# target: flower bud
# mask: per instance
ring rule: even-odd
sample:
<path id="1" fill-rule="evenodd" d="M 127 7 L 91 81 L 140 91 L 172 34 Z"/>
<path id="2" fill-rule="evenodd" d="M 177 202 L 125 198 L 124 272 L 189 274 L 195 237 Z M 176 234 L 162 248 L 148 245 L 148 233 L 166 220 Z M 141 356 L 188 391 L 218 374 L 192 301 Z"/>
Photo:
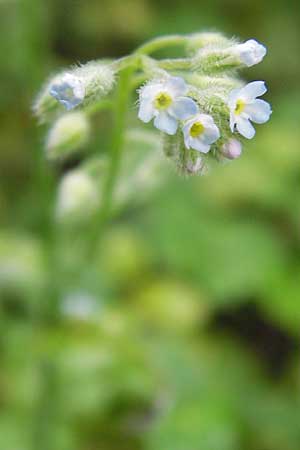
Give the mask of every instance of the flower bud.
<path id="1" fill-rule="evenodd" d="M 56 99 L 68 110 L 72 109 L 82 102 L 85 96 L 85 87 L 82 80 L 77 76 L 70 73 L 66 73 L 56 81 L 50 86 L 50 95 Z"/>
<path id="2" fill-rule="evenodd" d="M 45 83 L 40 92 L 34 102 L 32 108 L 33 112 L 38 118 L 41 123 L 49 121 L 54 118 L 60 113 L 64 111 L 62 105 L 56 101 L 54 97 L 50 95 L 49 89 L 51 84 L 56 82 L 56 80 L 62 75 L 60 74 Z"/>
<path id="3" fill-rule="evenodd" d="M 62 77 L 53 82 L 50 87 L 50 94 L 54 97 L 69 110 L 74 108 L 84 101 L 85 104 L 99 99 L 110 92 L 114 84 L 114 75 L 113 71 L 109 65 L 92 61 L 69 72 L 65 73 Z"/>
<path id="4" fill-rule="evenodd" d="M 61 105 L 63 105 L 67 110 L 71 110 L 81 104 L 85 106 L 90 103 L 98 100 L 109 93 L 113 89 L 115 78 L 113 68 L 108 63 L 92 61 L 82 66 L 80 66 L 66 72 L 60 73 L 48 81 L 43 88 L 37 98 L 33 106 L 33 113 L 43 122 L 50 120 L 62 110 Z"/>
<path id="5" fill-rule="evenodd" d="M 241 156 L 242 150 L 242 146 L 240 142 L 237 139 L 231 138 L 221 147 L 221 153 L 224 157 L 232 160 L 237 158 Z"/>
<path id="6" fill-rule="evenodd" d="M 91 217 L 96 211 L 100 203 L 99 195 L 96 184 L 92 178 L 88 174 L 81 170 L 74 170 L 64 176 L 60 184 L 58 192 L 58 197 L 56 211 L 57 219 L 61 222 L 65 222 L 80 223 Z"/>
<path id="7" fill-rule="evenodd" d="M 266 54 L 267 50 L 265 46 L 253 39 L 241 44 L 234 46 L 232 50 L 234 55 L 236 55 L 241 62 L 248 67 L 250 67 L 261 62 Z"/>
<path id="8" fill-rule="evenodd" d="M 49 131 L 46 142 L 46 149 L 48 158 L 53 160 L 66 158 L 85 145 L 88 139 L 90 130 L 90 126 L 87 116 L 82 112 L 72 112 L 64 115 L 57 119 Z"/>

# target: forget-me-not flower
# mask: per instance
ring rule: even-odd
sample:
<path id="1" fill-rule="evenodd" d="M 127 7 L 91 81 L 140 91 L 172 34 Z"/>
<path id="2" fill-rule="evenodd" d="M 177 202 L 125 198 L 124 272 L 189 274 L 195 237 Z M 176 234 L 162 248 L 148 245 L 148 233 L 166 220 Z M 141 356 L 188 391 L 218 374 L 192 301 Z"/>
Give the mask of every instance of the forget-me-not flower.
<path id="1" fill-rule="evenodd" d="M 154 126 L 160 130 L 170 135 L 174 135 L 178 129 L 178 120 L 185 120 L 194 115 L 198 112 L 198 106 L 194 100 L 186 96 L 188 88 L 184 80 L 179 77 L 170 77 L 165 80 L 152 81 L 142 87 L 139 93 L 140 95 L 140 103 L 138 116 L 143 122 L 148 123 L 154 118 Z"/>
<path id="2" fill-rule="evenodd" d="M 267 89 L 263 81 L 256 81 L 249 83 L 241 89 L 233 89 L 229 95 L 228 104 L 230 111 L 230 126 L 232 133 L 235 129 L 246 138 L 249 139 L 253 138 L 255 134 L 255 130 L 250 121 L 259 124 L 267 122 L 272 112 L 269 103 L 263 100 L 257 98 L 265 93 Z"/>
<path id="3" fill-rule="evenodd" d="M 203 153 L 208 153 L 210 149 L 211 144 L 218 140 L 220 136 L 220 132 L 212 117 L 209 115 L 200 113 L 195 116 L 191 118 L 184 124 L 183 129 L 184 139 L 186 148 L 189 149 L 191 148 Z"/>

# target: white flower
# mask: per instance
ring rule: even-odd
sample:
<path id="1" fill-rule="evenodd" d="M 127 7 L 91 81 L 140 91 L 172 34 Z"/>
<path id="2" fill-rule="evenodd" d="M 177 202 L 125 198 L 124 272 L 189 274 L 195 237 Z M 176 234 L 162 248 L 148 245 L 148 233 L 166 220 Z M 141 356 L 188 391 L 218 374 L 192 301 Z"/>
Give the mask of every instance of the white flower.
<path id="1" fill-rule="evenodd" d="M 85 96 L 85 89 L 83 84 L 80 78 L 76 76 L 69 73 L 65 73 L 61 78 L 53 82 L 50 88 L 50 94 L 66 107 L 67 111 L 72 109 L 82 102 Z"/>
<path id="2" fill-rule="evenodd" d="M 246 138 L 251 139 L 255 134 L 255 130 L 250 121 L 260 124 L 267 122 L 272 112 L 270 106 L 266 101 L 255 98 L 262 95 L 267 91 L 264 81 L 255 81 L 248 84 L 244 87 L 240 89 L 233 89 L 229 95 L 228 104 L 230 111 L 230 128 L 233 133 L 236 126 L 238 132 Z"/>
<path id="3" fill-rule="evenodd" d="M 200 113 L 195 116 L 187 121 L 183 127 L 183 129 L 185 144 L 188 149 L 191 148 L 203 153 L 209 152 L 211 144 L 215 142 L 220 136 L 220 132 L 213 119 L 210 115 Z"/>
<path id="4" fill-rule="evenodd" d="M 221 152 L 223 156 L 229 159 L 235 159 L 239 157 L 241 155 L 242 151 L 242 146 L 240 142 L 237 139 L 231 138 L 221 147 Z"/>
<path id="5" fill-rule="evenodd" d="M 154 118 L 154 126 L 160 130 L 165 132 L 170 135 L 174 135 L 176 133 L 178 126 L 178 120 L 185 120 L 198 112 L 198 107 L 194 100 L 186 96 L 188 88 L 184 80 L 179 77 L 172 77 L 161 81 L 153 81 L 144 86 L 140 91 L 140 104 L 138 116 L 143 122 L 148 123 Z"/>
<path id="6" fill-rule="evenodd" d="M 250 67 L 261 62 L 266 54 L 267 50 L 265 46 L 253 39 L 251 39 L 243 43 L 238 45 L 233 48 L 233 53 L 238 56 L 241 62 L 247 66 Z"/>

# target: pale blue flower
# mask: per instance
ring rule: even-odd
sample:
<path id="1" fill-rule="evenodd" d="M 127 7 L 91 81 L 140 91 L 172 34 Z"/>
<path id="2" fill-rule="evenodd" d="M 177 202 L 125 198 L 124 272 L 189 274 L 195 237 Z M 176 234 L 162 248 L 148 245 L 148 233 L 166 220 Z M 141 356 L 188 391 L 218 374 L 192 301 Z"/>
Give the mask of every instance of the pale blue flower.
<path id="1" fill-rule="evenodd" d="M 209 115 L 200 113 L 195 116 L 187 121 L 183 127 L 183 132 L 184 136 L 185 146 L 189 149 L 191 148 L 203 153 L 208 153 L 210 149 L 211 144 L 218 140 L 220 136 L 220 132 L 212 117 Z"/>
<path id="2" fill-rule="evenodd" d="M 68 110 L 72 109 L 82 102 L 85 96 L 85 89 L 81 80 L 76 76 L 69 73 L 65 73 L 61 78 L 53 82 L 50 88 L 50 94 L 55 98 Z"/>
<path id="3" fill-rule="evenodd" d="M 259 125 L 268 121 L 272 112 L 269 103 L 263 100 L 257 98 L 265 93 L 267 89 L 263 81 L 255 81 L 248 84 L 244 88 L 232 90 L 229 96 L 228 103 L 230 111 L 230 126 L 232 133 L 235 129 L 246 138 L 249 139 L 253 138 L 255 134 L 255 130 L 250 121 L 250 120 Z"/>
<path id="4" fill-rule="evenodd" d="M 198 107 L 195 101 L 186 96 L 188 89 L 184 80 L 179 77 L 170 77 L 165 80 L 153 81 L 149 83 L 140 89 L 140 103 L 138 116 L 143 122 L 148 123 L 154 118 L 154 126 L 160 130 L 165 132 L 170 135 L 174 135 L 178 128 L 178 120 L 185 120 L 194 115 L 198 112 Z"/>

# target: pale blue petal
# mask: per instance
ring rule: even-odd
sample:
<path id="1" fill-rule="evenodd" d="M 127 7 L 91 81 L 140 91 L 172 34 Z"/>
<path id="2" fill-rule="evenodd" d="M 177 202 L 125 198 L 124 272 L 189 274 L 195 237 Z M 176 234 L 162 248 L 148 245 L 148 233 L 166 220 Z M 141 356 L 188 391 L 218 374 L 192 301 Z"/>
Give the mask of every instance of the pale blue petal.
<path id="1" fill-rule="evenodd" d="M 245 108 L 245 112 L 249 115 L 250 119 L 254 122 L 260 124 L 264 123 L 268 121 L 272 112 L 270 104 L 265 101 L 260 99 L 256 99 L 253 103 L 247 104 Z"/>
<path id="2" fill-rule="evenodd" d="M 248 119 L 242 118 L 238 118 L 237 123 L 237 128 L 238 132 L 246 138 L 248 139 L 252 139 L 253 138 L 255 134 L 255 130 L 254 128 Z"/>
<path id="3" fill-rule="evenodd" d="M 180 77 L 170 77 L 166 82 L 166 87 L 172 91 L 176 96 L 182 96 L 186 94 L 187 90 L 187 86 L 184 79 Z"/>
<path id="4" fill-rule="evenodd" d="M 237 101 L 240 95 L 241 91 L 241 89 L 237 88 L 239 89 L 234 89 L 229 93 L 228 102 L 229 107 L 234 109 L 236 105 L 236 101 Z"/>
<path id="5" fill-rule="evenodd" d="M 200 152 L 204 153 L 208 153 L 210 149 L 210 145 L 208 145 L 201 141 L 200 139 L 196 138 L 190 138 L 189 143 L 190 148 L 192 148 Z"/>
<path id="6" fill-rule="evenodd" d="M 83 101 L 85 95 L 84 88 L 80 80 L 76 77 L 68 73 L 59 80 L 53 83 L 50 87 L 50 95 L 57 99 L 67 110 L 73 109 Z"/>
<path id="7" fill-rule="evenodd" d="M 220 132 L 216 124 L 205 129 L 204 133 L 200 136 L 200 138 L 204 144 L 208 144 L 209 145 L 215 142 L 219 139 L 220 135 Z"/>
<path id="8" fill-rule="evenodd" d="M 241 90 L 241 97 L 245 99 L 246 100 L 251 101 L 255 99 L 255 98 L 264 94 L 267 90 L 266 86 L 264 81 L 256 81 L 249 83 L 244 87 Z"/>
<path id="9" fill-rule="evenodd" d="M 174 135 L 176 133 L 178 126 L 177 120 L 169 115 L 165 112 L 163 112 L 158 115 L 157 116 L 154 121 L 154 126 L 160 130 L 170 135 Z"/>
<path id="10" fill-rule="evenodd" d="M 139 111 L 138 115 L 139 119 L 146 123 L 150 122 L 154 115 L 154 108 L 152 102 L 148 100 L 142 100 L 140 104 Z"/>
<path id="11" fill-rule="evenodd" d="M 198 113 L 198 107 L 195 101 L 188 97 L 180 97 L 175 100 L 173 104 L 170 108 L 170 114 L 179 120 L 185 120 Z"/>

